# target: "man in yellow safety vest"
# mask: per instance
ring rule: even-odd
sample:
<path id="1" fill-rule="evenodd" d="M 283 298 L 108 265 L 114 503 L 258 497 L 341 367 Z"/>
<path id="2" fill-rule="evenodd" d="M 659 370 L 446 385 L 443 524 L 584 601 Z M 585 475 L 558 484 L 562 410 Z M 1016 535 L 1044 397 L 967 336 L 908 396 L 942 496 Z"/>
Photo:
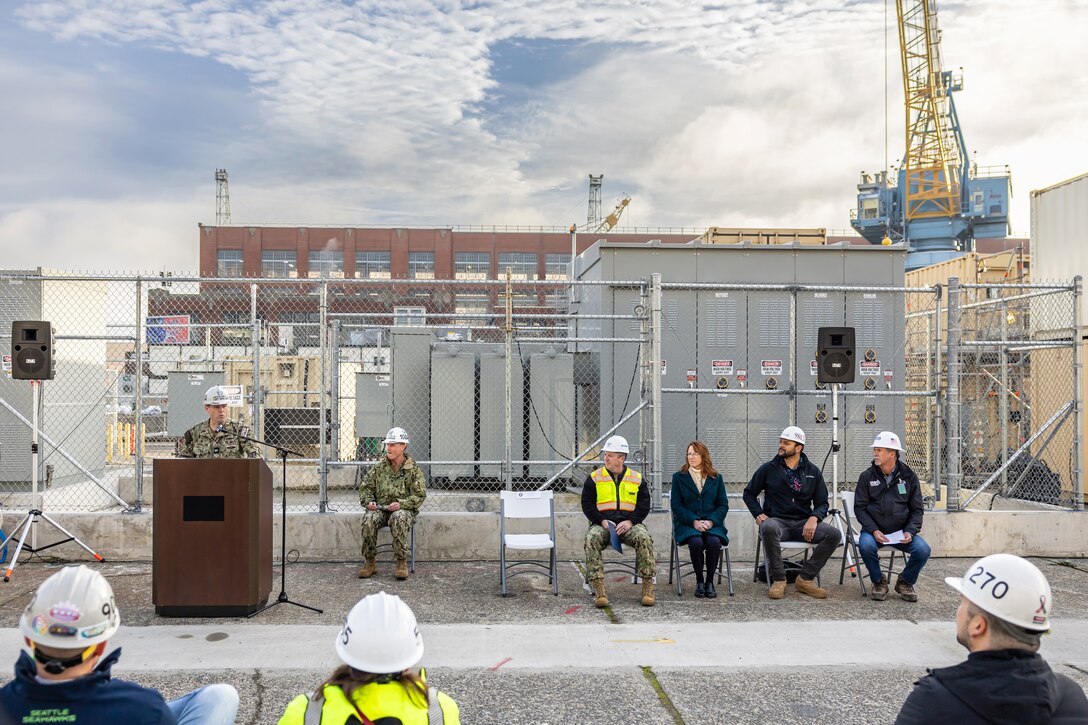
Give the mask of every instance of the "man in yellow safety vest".
<path id="1" fill-rule="evenodd" d="M 604 466 L 593 471 L 585 480 L 582 495 L 582 509 L 590 524 L 584 543 L 586 557 L 587 579 L 594 589 L 596 607 L 603 608 L 609 604 L 604 585 L 604 571 L 601 552 L 610 543 L 613 529 L 622 542 L 635 548 L 637 573 L 642 579 L 641 605 L 649 607 L 655 605 L 654 592 L 655 563 L 652 537 L 643 522 L 650 510 L 651 498 L 640 474 L 627 467 L 625 463 L 629 448 L 628 442 L 621 436 L 616 435 L 609 438 L 601 449 Z"/>

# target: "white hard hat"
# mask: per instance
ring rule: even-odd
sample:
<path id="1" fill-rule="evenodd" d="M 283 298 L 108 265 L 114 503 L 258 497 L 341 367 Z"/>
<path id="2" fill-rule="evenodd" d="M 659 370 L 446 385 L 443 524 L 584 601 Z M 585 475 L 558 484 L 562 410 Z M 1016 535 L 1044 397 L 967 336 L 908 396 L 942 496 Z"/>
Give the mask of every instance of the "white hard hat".
<path id="1" fill-rule="evenodd" d="M 401 672 L 420 662 L 424 651 L 424 647 L 415 616 L 409 606 L 397 596 L 388 594 L 383 591 L 363 598 L 351 609 L 336 640 L 335 647 L 338 656 L 346 664 L 360 671 L 376 674 L 389 674 Z"/>
<path id="2" fill-rule="evenodd" d="M 902 452 L 904 451 L 899 437 L 894 432 L 888 431 L 881 431 L 876 437 L 873 442 L 872 447 L 877 447 L 894 450 Z"/>
<path id="3" fill-rule="evenodd" d="M 983 558 L 973 563 L 962 578 L 954 577 L 945 578 L 946 582 L 981 609 L 1009 623 L 1028 630 L 1043 632 L 1049 630 L 1049 617 L 1052 607 L 1051 588 L 1045 576 L 1035 565 L 1023 558 L 1010 554 L 995 554 Z"/>
<path id="4" fill-rule="evenodd" d="M 204 397 L 204 405 L 210 405 L 215 406 L 228 404 L 229 398 L 227 392 L 223 386 L 216 385 L 207 390 Z"/>
<path id="5" fill-rule="evenodd" d="M 602 452 L 606 452 L 621 453 L 625 455 L 629 454 L 629 445 L 627 441 L 623 436 L 615 435 L 607 439 L 602 447 Z"/>
<path id="6" fill-rule="evenodd" d="M 384 440 L 382 444 L 397 443 L 409 444 L 409 438 L 407 433 L 403 428 L 397 427 L 393 427 L 388 431 Z"/>
<path id="7" fill-rule="evenodd" d="M 796 442 L 804 445 L 806 437 L 804 431 L 800 428 L 796 426 L 787 426 L 782 432 L 778 438 Z"/>
<path id="8" fill-rule="evenodd" d="M 45 580 L 38 588 L 20 619 L 20 632 L 34 643 L 58 649 L 81 649 L 104 642 L 116 633 L 120 626 L 120 620 L 111 586 L 101 574 L 83 565 L 65 567 Z"/>

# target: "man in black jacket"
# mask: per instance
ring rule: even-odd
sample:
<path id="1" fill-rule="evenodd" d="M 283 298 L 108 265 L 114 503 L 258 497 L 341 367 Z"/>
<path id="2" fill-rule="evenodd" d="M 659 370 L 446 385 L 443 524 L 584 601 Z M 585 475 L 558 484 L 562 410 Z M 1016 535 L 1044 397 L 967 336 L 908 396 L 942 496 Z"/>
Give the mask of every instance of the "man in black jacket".
<path id="1" fill-rule="evenodd" d="M 789 426 L 781 433 L 777 457 L 757 468 L 743 493 L 743 500 L 758 524 L 770 576 L 769 598 L 782 599 L 786 588 L 786 574 L 782 560 L 781 541 L 803 541 L 814 544 L 815 548 L 805 562 L 794 586 L 798 592 L 820 599 L 827 598 L 827 591 L 819 587 L 814 580 L 841 541 L 841 534 L 835 527 L 821 522 L 829 510 L 828 491 L 819 468 L 812 464 L 803 453 L 805 434 L 799 427 Z M 762 507 L 758 497 L 761 492 L 765 494 Z"/>
<path id="2" fill-rule="evenodd" d="M 883 546 L 893 546 L 909 556 L 907 564 L 898 577 L 894 588 L 904 601 L 917 602 L 915 587 L 921 570 L 930 556 L 930 546 L 918 535 L 921 530 L 924 510 L 920 484 L 916 474 L 899 458 L 903 448 L 899 437 L 894 432 L 884 431 L 877 435 L 873 443 L 873 464 L 859 476 L 855 494 L 854 515 L 861 527 L 858 544 L 859 551 L 869 573 L 872 583 L 871 599 L 882 602 L 888 596 L 888 584 L 884 579 L 880 567 L 878 551 Z"/>
<path id="3" fill-rule="evenodd" d="M 1042 634 L 1049 630 L 1052 599 L 1050 586 L 1042 572 L 1027 560 L 1006 553 L 984 557 L 970 566 L 963 578 L 948 577 L 944 580 L 963 595 L 955 617 L 957 641 L 969 650 L 968 660 L 956 666 L 929 670 L 906 699 L 895 725 L 971 725 L 975 724 L 1006 725 L 1088 723 L 1088 702 L 1082 689 L 1071 678 L 1053 672 L 1037 652 Z"/>

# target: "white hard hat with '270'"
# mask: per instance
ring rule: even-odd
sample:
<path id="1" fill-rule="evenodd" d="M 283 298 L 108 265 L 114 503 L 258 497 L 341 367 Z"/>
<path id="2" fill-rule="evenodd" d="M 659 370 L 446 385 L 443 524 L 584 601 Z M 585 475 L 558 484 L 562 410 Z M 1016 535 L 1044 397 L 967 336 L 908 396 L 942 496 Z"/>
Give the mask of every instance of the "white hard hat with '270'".
<path id="1" fill-rule="evenodd" d="M 1043 632 L 1050 630 L 1049 616 L 1052 608 L 1052 595 L 1050 586 L 1045 576 L 1035 565 L 1023 558 L 1010 554 L 994 554 L 980 559 L 971 565 L 963 577 L 946 577 L 946 582 L 979 608 L 1004 621 L 1027 630 Z"/>

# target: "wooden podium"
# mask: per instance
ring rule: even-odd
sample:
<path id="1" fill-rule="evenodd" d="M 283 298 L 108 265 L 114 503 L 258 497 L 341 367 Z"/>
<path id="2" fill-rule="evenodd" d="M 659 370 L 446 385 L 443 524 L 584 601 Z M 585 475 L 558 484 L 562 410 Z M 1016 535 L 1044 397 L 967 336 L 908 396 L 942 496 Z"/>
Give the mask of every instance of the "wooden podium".
<path id="1" fill-rule="evenodd" d="M 154 463 L 153 546 L 152 598 L 157 614 L 176 617 L 244 616 L 262 608 L 272 589 L 272 472 L 262 459 L 156 459 Z"/>

